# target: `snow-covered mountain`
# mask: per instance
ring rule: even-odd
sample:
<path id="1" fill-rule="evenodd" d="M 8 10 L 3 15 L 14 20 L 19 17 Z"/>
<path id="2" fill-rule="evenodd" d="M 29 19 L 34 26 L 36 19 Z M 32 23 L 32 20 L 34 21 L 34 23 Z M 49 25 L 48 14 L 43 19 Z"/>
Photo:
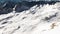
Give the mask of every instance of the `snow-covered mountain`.
<path id="1" fill-rule="evenodd" d="M 0 34 L 60 34 L 60 3 L 56 2 L 58 3 L 56 3 L 53 5 L 46 4 L 42 5 L 38 5 L 40 6 L 36 5 L 32 6 L 30 9 L 22 11 L 23 12 L 17 12 L 15 11 L 16 5 L 14 6 L 13 11 L 7 14 L 1 14 L 0 17 Z"/>

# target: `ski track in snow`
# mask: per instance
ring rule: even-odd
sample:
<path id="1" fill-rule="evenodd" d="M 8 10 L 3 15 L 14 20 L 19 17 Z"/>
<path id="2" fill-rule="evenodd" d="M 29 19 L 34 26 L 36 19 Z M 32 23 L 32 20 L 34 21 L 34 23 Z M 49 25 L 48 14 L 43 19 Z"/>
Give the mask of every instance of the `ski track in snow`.
<path id="1" fill-rule="evenodd" d="M 18 13 L 15 13 L 14 11 L 8 14 L 4 14 L 0 15 L 0 34 L 60 34 L 60 3 L 55 3 L 57 4 L 51 5 L 47 4 L 43 6 L 42 5 L 38 6 L 36 5 L 32 7 L 28 10 Z"/>

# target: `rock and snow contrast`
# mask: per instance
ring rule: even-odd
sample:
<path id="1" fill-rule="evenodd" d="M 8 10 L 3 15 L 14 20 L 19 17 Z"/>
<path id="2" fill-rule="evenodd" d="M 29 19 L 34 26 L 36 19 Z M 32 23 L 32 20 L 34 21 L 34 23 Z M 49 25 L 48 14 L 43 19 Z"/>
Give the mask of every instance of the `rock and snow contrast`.
<path id="1" fill-rule="evenodd" d="M 16 5 L 13 9 L 13 12 L 11 12 L 7 14 L 1 14 L 0 17 L 0 34 L 60 34 L 60 3 L 56 2 L 58 3 L 56 3 L 53 5 L 46 4 L 42 6 L 41 4 L 40 6 L 36 5 L 34 6 L 29 9 L 18 13 L 19 12 L 16 13 L 15 9 Z"/>

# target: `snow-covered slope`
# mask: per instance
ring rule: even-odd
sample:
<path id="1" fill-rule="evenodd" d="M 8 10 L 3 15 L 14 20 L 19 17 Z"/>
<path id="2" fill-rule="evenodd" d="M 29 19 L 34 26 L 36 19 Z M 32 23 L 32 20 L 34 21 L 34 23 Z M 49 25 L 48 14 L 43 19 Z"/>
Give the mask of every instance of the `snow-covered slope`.
<path id="1" fill-rule="evenodd" d="M 43 6 L 41 4 L 40 6 L 36 5 L 32 7 L 28 10 L 18 13 L 14 13 L 16 12 L 14 11 L 8 14 L 4 14 L 0 15 L 0 34 L 60 34 L 60 3 L 55 3 L 57 4 L 51 5 L 47 4 Z M 15 10 L 14 7 L 13 10 Z"/>

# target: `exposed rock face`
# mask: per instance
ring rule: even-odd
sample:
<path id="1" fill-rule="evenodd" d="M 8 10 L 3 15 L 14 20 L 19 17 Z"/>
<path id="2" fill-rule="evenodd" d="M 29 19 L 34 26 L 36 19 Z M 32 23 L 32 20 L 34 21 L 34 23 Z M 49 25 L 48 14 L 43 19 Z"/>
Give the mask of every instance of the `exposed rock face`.
<path id="1" fill-rule="evenodd" d="M 0 34 L 53 34 L 51 33 L 56 34 L 60 34 L 60 3 L 56 3 L 53 5 L 46 4 L 42 6 L 43 5 L 38 5 L 40 6 L 36 5 L 27 10 L 17 13 L 14 12 L 14 11 L 7 14 L 4 14 L 0 15 Z M 14 6 L 14 8 L 15 8 L 15 7 Z M 22 10 L 22 9 L 21 8 L 21 10 Z"/>
<path id="2" fill-rule="evenodd" d="M 60 0 L 0 0 L 0 2 L 10 1 L 19 2 L 26 1 L 28 2 L 37 1 L 35 2 L 40 1 L 60 1 Z"/>
<path id="3" fill-rule="evenodd" d="M 21 12 L 25 10 L 27 10 L 34 6 L 34 5 L 38 5 L 38 6 L 42 5 L 43 6 L 45 4 L 50 4 L 51 5 L 57 3 L 55 1 L 47 2 L 49 1 L 44 1 L 32 2 L 22 1 L 24 2 L 15 2 L 9 1 L 7 2 L 1 3 L 0 6 L 0 15 L 3 14 L 7 14 L 13 12 L 13 9 L 15 6 L 16 5 L 15 11 L 17 12 Z"/>

